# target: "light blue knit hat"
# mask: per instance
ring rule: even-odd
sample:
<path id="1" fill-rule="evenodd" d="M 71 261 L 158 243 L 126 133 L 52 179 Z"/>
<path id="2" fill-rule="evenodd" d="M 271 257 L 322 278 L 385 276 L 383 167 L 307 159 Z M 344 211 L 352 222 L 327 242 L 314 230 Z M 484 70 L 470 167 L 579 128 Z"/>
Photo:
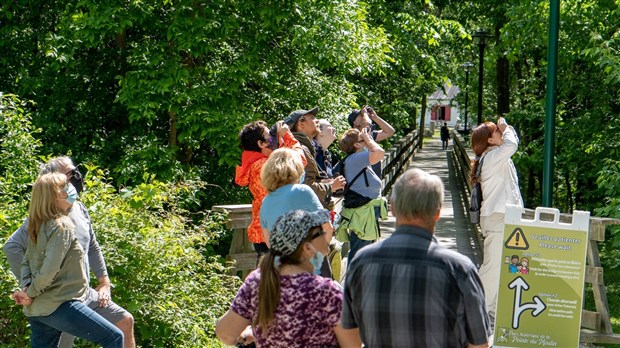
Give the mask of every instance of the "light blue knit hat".
<path id="1" fill-rule="evenodd" d="M 301 243 L 308 234 L 309 230 L 314 227 L 320 226 L 326 222 L 329 222 L 331 217 L 329 211 L 325 210 L 318 210 L 314 212 L 310 212 L 302 210 L 294 210 L 286 213 L 277 219 L 273 230 L 270 235 L 270 248 L 276 255 L 285 256 L 293 254 L 297 250 Z"/>

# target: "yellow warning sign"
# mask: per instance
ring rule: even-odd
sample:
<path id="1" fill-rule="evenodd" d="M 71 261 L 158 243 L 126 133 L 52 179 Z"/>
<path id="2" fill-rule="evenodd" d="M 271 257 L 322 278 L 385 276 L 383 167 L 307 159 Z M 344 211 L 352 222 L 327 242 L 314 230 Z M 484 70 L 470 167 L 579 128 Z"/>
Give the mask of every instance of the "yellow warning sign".
<path id="1" fill-rule="evenodd" d="M 510 235 L 508 239 L 506 240 L 505 245 L 506 248 L 513 249 L 526 250 L 529 248 L 529 244 L 522 229 L 517 227 Z"/>

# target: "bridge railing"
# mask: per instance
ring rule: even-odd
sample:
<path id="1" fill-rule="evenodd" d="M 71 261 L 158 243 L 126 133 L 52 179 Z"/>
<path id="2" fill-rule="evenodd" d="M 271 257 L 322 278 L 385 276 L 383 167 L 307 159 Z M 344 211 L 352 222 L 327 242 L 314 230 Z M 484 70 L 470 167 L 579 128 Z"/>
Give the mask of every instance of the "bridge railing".
<path id="1" fill-rule="evenodd" d="M 381 163 L 382 172 L 382 196 L 388 196 L 394 182 L 401 173 L 408 168 L 408 163 L 414 155 L 420 144 L 421 138 L 418 131 L 414 130 L 396 141 L 390 149 L 386 150 L 384 158 Z"/>
<path id="2" fill-rule="evenodd" d="M 453 141 L 453 150 L 451 154 L 453 162 L 455 166 L 457 174 L 462 184 L 461 186 L 464 191 L 463 197 L 465 206 L 463 208 L 467 217 L 469 215 L 469 202 L 471 191 L 473 186 L 470 182 L 469 177 L 471 157 L 472 159 L 474 157 L 473 152 L 470 148 L 468 143 L 456 132 L 452 132 L 451 138 Z M 476 238 L 481 251 L 482 251 L 484 244 L 480 229 L 478 224 L 471 224 L 471 230 L 476 232 Z"/>
<path id="3" fill-rule="evenodd" d="M 233 230 L 233 236 L 227 260 L 231 262 L 232 267 L 231 272 L 234 274 L 241 271 L 243 277 L 257 267 L 257 257 L 252 244 L 248 239 L 247 234 L 247 229 L 251 221 L 251 204 L 236 204 L 232 205 L 215 205 L 211 210 L 228 213 L 227 227 Z M 384 195 L 388 194 L 395 180 L 402 171 L 408 167 L 409 162 L 414 155 L 416 150 L 419 146 L 420 138 L 417 131 L 415 130 L 410 133 L 397 140 L 391 148 L 386 151 L 385 156 L 381 163 L 381 168 L 383 188 L 382 193 Z M 341 199 L 335 199 L 335 203 L 336 211 L 340 209 Z"/>
<path id="4" fill-rule="evenodd" d="M 591 216 L 590 221 L 585 278 L 585 282 L 591 285 L 596 311 L 590 311 L 582 308 L 582 327 L 580 341 L 594 343 L 608 343 L 615 344 L 620 343 L 620 335 L 614 334 L 610 318 L 609 308 L 601 263 L 599 254 L 598 243 L 605 241 L 605 229 L 607 225 L 620 224 L 620 219 L 613 219 Z M 469 164 L 474 155 L 468 144 L 458 133 L 453 133 L 453 160 L 457 168 L 458 175 L 461 181 L 465 199 L 465 206 L 469 208 L 469 199 L 472 186 L 469 181 Z M 482 236 L 478 225 L 473 225 L 472 230 L 476 232 L 481 250 L 484 245 Z M 560 214 L 560 222 L 572 223 L 572 214 Z M 534 209 L 525 209 L 522 218 L 534 219 Z M 553 216 L 541 214 L 541 220 L 553 221 Z"/>

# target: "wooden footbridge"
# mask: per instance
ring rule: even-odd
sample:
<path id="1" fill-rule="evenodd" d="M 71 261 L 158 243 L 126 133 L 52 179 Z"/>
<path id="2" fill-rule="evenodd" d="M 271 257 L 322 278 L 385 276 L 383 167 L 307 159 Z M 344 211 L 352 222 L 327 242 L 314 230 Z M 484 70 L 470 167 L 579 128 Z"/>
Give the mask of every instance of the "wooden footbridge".
<path id="1" fill-rule="evenodd" d="M 478 226 L 470 224 L 468 212 L 470 185 L 467 179 L 470 159 L 473 155 L 461 137 L 455 133 L 452 137 L 452 143 L 447 150 L 441 150 L 441 141 L 436 138 L 421 139 L 415 131 L 400 139 L 393 147 L 388 150 L 382 164 L 383 182 L 384 186 L 383 195 L 388 196 L 395 179 L 407 168 L 416 167 L 441 177 L 445 185 L 445 196 L 440 219 L 436 227 L 435 236 L 440 244 L 467 256 L 477 265 L 482 264 L 482 238 Z M 620 220 L 591 217 L 587 254 L 586 283 L 592 285 L 587 290 L 593 294 L 596 311 L 582 310 L 582 327 L 580 340 L 583 344 L 600 343 L 620 344 L 620 335 L 613 333 L 598 246 L 605 239 L 605 226 L 613 224 L 620 224 Z M 238 272 L 242 275 L 256 267 L 256 255 L 245 231 L 251 220 L 251 204 L 214 206 L 214 210 L 227 212 L 229 216 L 229 228 L 233 229 L 234 233 L 228 258 L 231 262 L 233 272 Z M 394 230 L 394 218 L 390 215 L 389 219 L 381 223 L 381 238 L 388 238 Z M 572 221 L 572 216 L 564 213 L 559 220 L 564 222 Z M 533 210 L 526 209 L 523 218 L 533 219 Z"/>

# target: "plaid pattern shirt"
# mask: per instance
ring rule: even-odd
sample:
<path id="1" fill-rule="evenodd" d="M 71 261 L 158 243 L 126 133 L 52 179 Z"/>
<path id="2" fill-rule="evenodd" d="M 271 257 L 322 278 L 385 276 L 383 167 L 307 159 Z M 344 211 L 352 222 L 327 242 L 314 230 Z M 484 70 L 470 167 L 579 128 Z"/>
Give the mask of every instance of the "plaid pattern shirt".
<path id="1" fill-rule="evenodd" d="M 466 347 L 469 343 L 477 345 L 486 343 L 490 332 L 490 323 L 485 309 L 484 292 L 474 264 L 465 256 L 440 246 L 429 231 L 413 226 L 399 226 L 390 238 L 361 249 L 349 266 L 345 283 L 342 323 L 343 328 L 359 328 L 362 339 L 366 347 Z"/>

